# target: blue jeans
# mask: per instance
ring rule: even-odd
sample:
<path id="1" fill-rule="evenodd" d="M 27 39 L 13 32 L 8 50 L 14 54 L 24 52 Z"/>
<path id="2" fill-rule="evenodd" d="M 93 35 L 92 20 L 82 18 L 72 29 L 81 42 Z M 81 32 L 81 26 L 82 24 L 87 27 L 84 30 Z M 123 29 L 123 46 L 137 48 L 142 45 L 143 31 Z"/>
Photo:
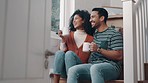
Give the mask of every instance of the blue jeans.
<path id="1" fill-rule="evenodd" d="M 104 63 L 90 64 L 83 64 L 74 66 L 70 68 L 68 74 L 67 83 L 78 83 L 78 81 L 79 79 L 84 80 L 89 80 L 93 81 L 90 83 L 105 83 L 104 80 L 114 80 L 118 78 L 120 74 L 120 70 L 116 67 L 118 66 L 105 62 Z"/>
<path id="2" fill-rule="evenodd" d="M 82 62 L 78 56 L 72 51 L 67 51 L 66 53 L 60 50 L 55 53 L 54 66 L 54 74 L 58 74 L 62 76 L 60 77 L 66 78 L 67 74 L 69 68 L 75 65 L 79 64 L 83 63 Z"/>

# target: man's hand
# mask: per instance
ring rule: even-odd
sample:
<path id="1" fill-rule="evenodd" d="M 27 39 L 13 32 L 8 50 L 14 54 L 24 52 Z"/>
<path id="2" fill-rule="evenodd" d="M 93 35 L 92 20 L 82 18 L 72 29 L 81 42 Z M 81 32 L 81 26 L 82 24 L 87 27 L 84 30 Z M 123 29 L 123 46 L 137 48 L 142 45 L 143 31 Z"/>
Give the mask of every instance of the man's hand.
<path id="1" fill-rule="evenodd" d="M 97 52 L 98 47 L 99 48 L 96 43 L 92 42 L 91 41 L 90 50 L 90 51 L 95 52 Z"/>

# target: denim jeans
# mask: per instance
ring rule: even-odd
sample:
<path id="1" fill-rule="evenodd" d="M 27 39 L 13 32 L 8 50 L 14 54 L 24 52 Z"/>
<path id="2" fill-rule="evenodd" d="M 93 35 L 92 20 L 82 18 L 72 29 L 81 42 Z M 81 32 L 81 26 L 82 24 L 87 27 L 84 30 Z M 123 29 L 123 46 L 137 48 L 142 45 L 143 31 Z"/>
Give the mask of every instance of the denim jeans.
<path id="1" fill-rule="evenodd" d="M 69 68 L 75 65 L 79 64 L 83 63 L 82 62 L 78 56 L 72 51 L 67 51 L 66 53 L 60 50 L 55 53 L 54 66 L 54 74 L 58 74 L 62 76 L 60 77 L 66 78 L 67 74 Z"/>
<path id="2" fill-rule="evenodd" d="M 67 83 L 78 83 L 78 81 L 79 79 L 84 80 L 91 80 L 91 83 L 105 83 L 104 80 L 114 80 L 118 78 L 120 74 L 120 71 L 117 67 L 117 66 L 110 63 L 104 62 L 105 63 L 90 64 L 82 64 L 74 66 L 69 69 L 68 74 Z"/>

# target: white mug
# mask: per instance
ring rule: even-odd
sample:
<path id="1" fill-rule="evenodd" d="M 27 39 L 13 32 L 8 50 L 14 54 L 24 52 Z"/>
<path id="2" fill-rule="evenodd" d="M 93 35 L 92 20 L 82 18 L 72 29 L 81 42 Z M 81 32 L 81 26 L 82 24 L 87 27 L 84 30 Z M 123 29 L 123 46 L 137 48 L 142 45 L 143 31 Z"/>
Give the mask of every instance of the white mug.
<path id="1" fill-rule="evenodd" d="M 83 52 L 89 52 L 90 50 L 90 43 L 88 42 L 84 42 L 83 45 Z"/>

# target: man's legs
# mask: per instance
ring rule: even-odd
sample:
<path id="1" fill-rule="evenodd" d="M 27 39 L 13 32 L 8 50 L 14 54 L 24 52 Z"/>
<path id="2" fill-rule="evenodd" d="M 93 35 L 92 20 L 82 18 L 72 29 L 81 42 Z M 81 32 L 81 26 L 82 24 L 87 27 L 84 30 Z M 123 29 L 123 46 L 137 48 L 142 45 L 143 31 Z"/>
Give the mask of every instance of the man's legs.
<path id="1" fill-rule="evenodd" d="M 113 65 L 109 63 L 97 63 L 99 64 L 95 64 L 91 66 L 90 71 L 91 75 L 92 83 L 104 83 L 104 80 L 113 80 L 118 78 L 120 74 L 119 70 L 116 65 Z"/>

